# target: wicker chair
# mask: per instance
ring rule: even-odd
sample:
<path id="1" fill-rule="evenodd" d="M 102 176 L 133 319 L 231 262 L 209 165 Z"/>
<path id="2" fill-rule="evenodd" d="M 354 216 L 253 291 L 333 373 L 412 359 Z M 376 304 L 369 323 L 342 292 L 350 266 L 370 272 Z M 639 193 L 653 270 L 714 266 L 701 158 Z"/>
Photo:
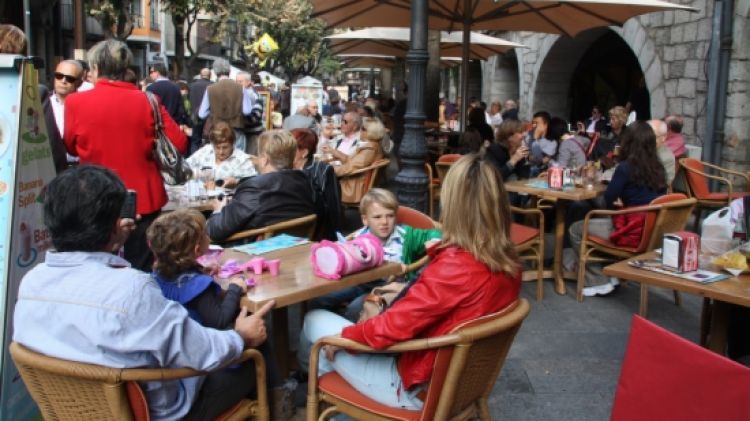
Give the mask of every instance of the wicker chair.
<path id="1" fill-rule="evenodd" d="M 374 187 L 380 170 L 387 167 L 391 161 L 387 159 L 381 159 L 369 166 L 355 171 L 339 178 L 340 181 L 350 178 L 358 178 L 358 182 L 362 183 L 363 187 L 359 196 L 354 198 L 351 202 L 346 202 L 342 201 L 342 204 L 346 207 L 358 207 L 361 199 L 370 189 Z"/>
<path id="2" fill-rule="evenodd" d="M 511 223 L 511 239 L 519 256 L 522 261 L 530 261 L 535 262 L 535 266 L 534 270 L 524 271 L 522 275 L 523 281 L 537 280 L 537 284 L 536 297 L 537 301 L 542 300 L 544 293 L 544 286 L 543 281 L 545 277 L 552 277 L 550 272 L 545 273 L 544 266 L 544 253 L 545 249 L 544 234 L 544 214 L 542 210 L 537 208 L 526 209 L 514 207 L 511 207 L 511 213 L 522 215 L 534 220 L 535 227 L 523 224 L 515 223 Z"/>
<path id="3" fill-rule="evenodd" d="M 430 338 L 412 340 L 396 344 L 384 350 L 376 351 L 365 345 L 338 337 L 325 337 L 316 342 L 310 354 L 310 369 L 308 385 L 307 420 L 323 419 L 333 413 L 340 412 L 360 420 L 443 420 L 476 416 L 483 420 L 490 420 L 488 399 L 515 336 L 531 307 L 526 299 L 520 299 L 502 311 L 463 323 L 446 335 Z M 397 353 L 435 349 L 437 353 L 433 374 L 424 399 L 424 406 L 420 412 L 388 407 L 370 399 L 355 390 L 338 373 L 332 372 L 318 378 L 317 371 L 320 349 L 325 343 L 360 352 Z M 331 405 L 321 413 L 319 419 L 319 407 L 322 402 Z"/>
<path id="4" fill-rule="evenodd" d="M 11 356 L 28 390 L 40 409 L 45 420 L 126 420 L 145 421 L 150 420 L 146 401 L 138 382 L 172 380 L 206 374 L 189 368 L 159 369 L 132 368 L 128 369 L 107 367 L 58 359 L 37 353 L 13 341 L 10 346 Z M 252 358 L 255 364 L 258 400 L 254 401 L 244 399 L 216 419 L 224 421 L 238 421 L 252 417 L 264 421 L 269 420 L 269 409 L 267 395 L 265 365 L 262 355 L 256 349 L 246 349 L 237 362 L 247 361 Z"/>
<path id="5" fill-rule="evenodd" d="M 243 242 L 262 240 L 270 238 L 279 233 L 285 233 L 300 236 L 305 238 L 312 239 L 314 234 L 317 218 L 316 214 L 310 214 L 305 216 L 280 222 L 263 227 L 240 231 L 223 240 L 218 243 L 225 244 L 235 244 Z"/>
<path id="6" fill-rule="evenodd" d="M 705 162 L 690 158 L 683 158 L 679 160 L 680 166 L 684 169 L 686 178 L 689 196 L 696 198 L 697 202 L 696 211 L 696 216 L 694 228 L 697 232 L 701 218 L 702 209 L 715 209 L 729 206 L 730 202 L 734 199 L 750 195 L 749 191 L 736 191 L 729 177 L 733 176 L 741 178 L 748 185 L 750 185 L 750 175 L 742 172 L 727 169 Z M 714 180 L 727 189 L 725 192 L 710 192 L 708 180 Z M 709 174 L 705 169 L 709 169 L 714 173 L 719 175 Z"/>
<path id="7" fill-rule="evenodd" d="M 579 257 L 580 257 L 577 281 L 577 298 L 579 302 L 583 301 L 583 292 L 586 263 L 592 261 L 600 262 L 624 259 L 653 250 L 661 245 L 663 234 L 683 230 L 688 219 L 694 208 L 696 200 L 679 193 L 675 193 L 657 197 L 648 205 L 629 208 L 621 210 L 591 210 L 584 219 L 583 233 Z M 633 248 L 618 246 L 607 239 L 594 236 L 588 233 L 589 220 L 594 217 L 608 217 L 641 212 L 646 212 L 646 218 L 641 240 L 639 246 Z M 647 312 L 648 298 L 648 286 L 641 283 L 640 315 L 645 317 Z M 675 303 L 679 305 L 680 301 L 679 293 L 674 291 Z"/>

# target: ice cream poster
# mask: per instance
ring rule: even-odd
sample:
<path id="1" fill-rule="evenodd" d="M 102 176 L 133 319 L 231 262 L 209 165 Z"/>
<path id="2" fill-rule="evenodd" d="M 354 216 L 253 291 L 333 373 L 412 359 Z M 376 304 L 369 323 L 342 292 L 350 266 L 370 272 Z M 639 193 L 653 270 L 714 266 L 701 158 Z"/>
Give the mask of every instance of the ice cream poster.
<path id="1" fill-rule="evenodd" d="M 7 351 L 12 337 L 13 313 L 19 285 L 23 276 L 37 264 L 43 261 L 46 250 L 51 246 L 49 234 L 43 222 L 43 203 L 45 187 L 54 177 L 55 173 L 38 86 L 37 72 L 30 60 L 15 61 L 10 66 L 0 57 L 0 121 L 2 141 L 0 148 L 0 234 L 4 240 L 0 252 L 3 281 L 2 287 L 5 321 L 3 333 L 2 384 L 0 391 L 0 419 L 28 419 L 36 416 L 38 410 L 28 395 Z"/>

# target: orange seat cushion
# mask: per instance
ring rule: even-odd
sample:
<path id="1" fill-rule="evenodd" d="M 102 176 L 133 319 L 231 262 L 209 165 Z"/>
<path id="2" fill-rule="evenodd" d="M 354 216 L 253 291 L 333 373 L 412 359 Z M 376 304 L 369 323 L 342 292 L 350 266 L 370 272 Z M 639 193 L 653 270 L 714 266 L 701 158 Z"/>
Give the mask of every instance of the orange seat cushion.
<path id="1" fill-rule="evenodd" d="M 539 229 L 516 223 L 511 223 L 511 239 L 514 245 L 519 245 L 531 240 L 535 239 L 539 234 Z"/>
<path id="2" fill-rule="evenodd" d="M 616 249 L 632 253 L 636 253 L 638 251 L 637 248 L 631 247 L 626 247 L 617 245 L 607 239 L 591 235 L 589 235 L 587 240 L 599 245 L 609 248 Z"/>
<path id="3" fill-rule="evenodd" d="M 324 392 L 346 402 L 364 409 L 375 414 L 397 420 L 412 421 L 419 420 L 422 412 L 390 407 L 377 402 L 367 397 L 356 390 L 336 372 L 332 372 L 319 377 L 319 389 Z"/>

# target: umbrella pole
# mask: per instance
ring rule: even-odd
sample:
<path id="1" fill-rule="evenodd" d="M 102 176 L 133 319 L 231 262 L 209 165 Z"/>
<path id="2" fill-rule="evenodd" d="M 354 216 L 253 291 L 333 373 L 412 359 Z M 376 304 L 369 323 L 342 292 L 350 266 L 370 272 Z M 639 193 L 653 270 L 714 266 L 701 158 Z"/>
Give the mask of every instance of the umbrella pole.
<path id="1" fill-rule="evenodd" d="M 395 180 L 398 187 L 398 198 L 400 203 L 426 213 L 428 208 L 427 203 L 428 181 L 424 168 L 425 159 L 427 154 L 425 142 L 424 127 L 425 116 L 424 109 L 424 93 L 426 81 L 426 66 L 429 56 L 427 49 L 427 0 L 416 0 L 412 2 L 410 48 L 406 56 L 406 60 L 409 66 L 409 77 L 404 137 L 399 148 L 400 170 Z"/>
<path id="2" fill-rule="evenodd" d="M 470 8 L 471 5 L 469 0 L 464 0 L 464 18 L 463 27 L 462 50 L 461 75 L 460 92 L 461 97 L 460 112 L 460 125 L 461 131 L 465 131 L 467 124 L 468 87 L 468 78 L 470 51 L 470 42 L 471 44 L 470 33 L 471 26 L 470 17 L 472 12 Z"/>

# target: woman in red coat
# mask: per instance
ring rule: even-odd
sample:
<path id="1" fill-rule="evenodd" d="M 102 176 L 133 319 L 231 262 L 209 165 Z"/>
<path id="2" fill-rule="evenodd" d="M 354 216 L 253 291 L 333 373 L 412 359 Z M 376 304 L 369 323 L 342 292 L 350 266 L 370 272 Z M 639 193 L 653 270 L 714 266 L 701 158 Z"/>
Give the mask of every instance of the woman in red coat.
<path id="1" fill-rule="evenodd" d="M 439 336 L 447 333 L 459 324 L 503 309 L 518 298 L 521 283 L 519 266 L 510 236 L 510 210 L 500 174 L 492 165 L 475 154 L 464 156 L 452 166 L 445 179 L 441 193 L 441 220 L 443 231 L 442 244 L 431 249 L 432 260 L 404 297 L 394 303 L 383 313 L 362 323 L 353 325 L 341 316 L 324 310 L 314 310 L 306 316 L 301 339 L 301 350 L 323 336 L 338 334 L 377 349 L 383 349 L 404 340 Z M 351 354 L 333 347 L 325 347 L 326 358 L 320 358 L 320 376 L 334 369 L 361 393 L 385 405 L 418 410 L 423 404 L 417 397 L 431 378 L 436 352 L 432 350 L 405 353 L 397 356 L 378 354 Z"/>
<path id="2" fill-rule="evenodd" d="M 121 178 L 127 188 L 137 191 L 137 212 L 141 217 L 125 245 L 125 258 L 136 268 L 147 271 L 151 270 L 152 257 L 145 240 L 145 231 L 167 201 L 163 181 L 152 155 L 155 134 L 152 110 L 147 98 L 135 85 L 122 81 L 132 59 L 132 54 L 125 43 L 111 39 L 100 42 L 89 50 L 88 58 L 95 87 L 91 90 L 70 95 L 65 104 L 64 123 L 64 142 L 69 153 L 78 156 L 81 164 L 95 164 L 111 169 Z M 187 147 L 187 138 L 162 106 L 161 112 L 166 134 L 183 154 Z"/>

